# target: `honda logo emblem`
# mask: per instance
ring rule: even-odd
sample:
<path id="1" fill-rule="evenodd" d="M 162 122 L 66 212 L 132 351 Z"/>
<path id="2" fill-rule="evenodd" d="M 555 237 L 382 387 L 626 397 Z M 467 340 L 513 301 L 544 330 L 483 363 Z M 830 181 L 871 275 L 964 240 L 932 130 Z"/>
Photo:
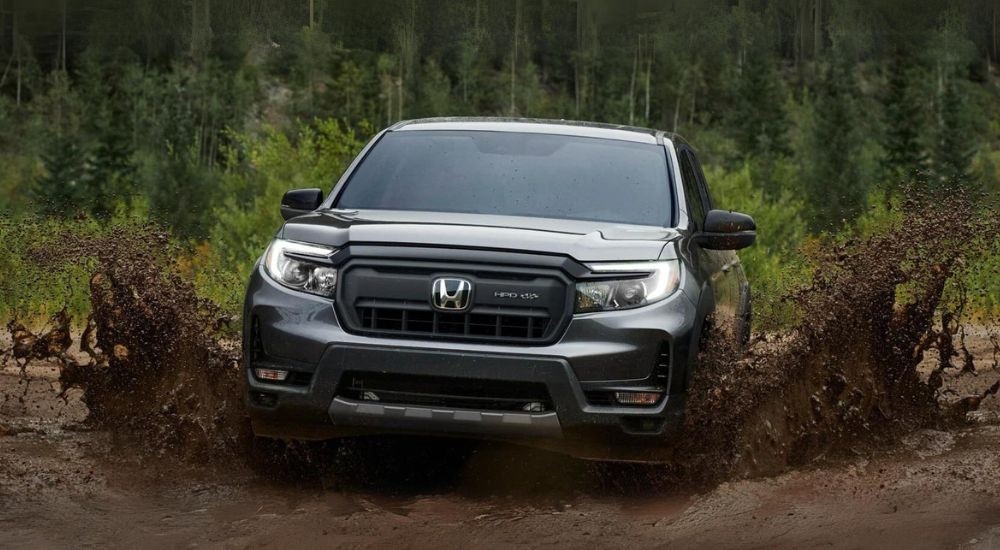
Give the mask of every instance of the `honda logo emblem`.
<path id="1" fill-rule="evenodd" d="M 451 312 L 459 312 L 467 310 L 471 304 L 472 290 L 472 286 L 471 282 L 465 279 L 457 278 L 438 278 L 433 281 L 431 301 L 433 306 L 439 310 Z"/>

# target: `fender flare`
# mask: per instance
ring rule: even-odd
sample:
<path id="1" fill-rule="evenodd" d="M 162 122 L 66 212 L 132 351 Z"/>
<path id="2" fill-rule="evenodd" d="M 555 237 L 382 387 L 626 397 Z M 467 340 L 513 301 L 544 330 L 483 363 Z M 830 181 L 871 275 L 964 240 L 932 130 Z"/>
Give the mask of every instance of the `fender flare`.
<path id="1" fill-rule="evenodd" d="M 692 327 L 689 339 L 687 358 L 683 370 L 681 378 L 681 391 L 687 391 L 694 373 L 697 369 L 699 364 L 698 356 L 699 356 L 706 327 L 709 322 L 709 318 L 715 308 L 715 301 L 714 292 L 710 285 L 706 284 L 700 289 L 700 293 L 696 308 L 695 322 Z"/>

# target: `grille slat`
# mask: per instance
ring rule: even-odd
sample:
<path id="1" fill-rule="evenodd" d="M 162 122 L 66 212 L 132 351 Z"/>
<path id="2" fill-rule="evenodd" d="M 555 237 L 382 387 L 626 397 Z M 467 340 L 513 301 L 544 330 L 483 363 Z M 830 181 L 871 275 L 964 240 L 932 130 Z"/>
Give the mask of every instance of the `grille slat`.
<path id="1" fill-rule="evenodd" d="M 445 313 L 427 309 L 423 311 L 416 310 L 407 304 L 401 304 L 402 307 L 393 307 L 385 301 L 379 301 L 378 307 L 359 303 L 356 310 L 362 325 L 372 331 L 385 334 L 433 336 L 468 338 L 490 338 L 519 341 L 532 341 L 544 339 L 550 318 L 539 315 L 539 312 L 526 309 L 524 314 L 515 314 L 513 308 L 508 308 L 502 313 L 488 313 L 481 310 L 474 310 L 468 313 Z"/>

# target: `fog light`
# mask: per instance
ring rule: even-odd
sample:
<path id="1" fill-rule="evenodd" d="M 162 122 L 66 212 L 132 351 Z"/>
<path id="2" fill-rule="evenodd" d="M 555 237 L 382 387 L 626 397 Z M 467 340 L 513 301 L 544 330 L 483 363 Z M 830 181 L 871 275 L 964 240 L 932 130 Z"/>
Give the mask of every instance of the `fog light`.
<path id="1" fill-rule="evenodd" d="M 369 401 L 380 401 L 380 397 L 375 393 L 370 391 L 366 391 L 361 394 L 362 400 Z"/>
<path id="2" fill-rule="evenodd" d="M 254 371 L 257 378 L 261 380 L 274 381 L 279 381 L 277 382 L 285 381 L 288 376 L 288 371 L 282 370 L 262 368 L 255 368 Z"/>
<path id="3" fill-rule="evenodd" d="M 662 396 L 662 392 L 642 392 L 620 391 L 615 393 L 615 399 L 619 404 L 633 406 L 652 406 L 657 404 Z"/>
<path id="4" fill-rule="evenodd" d="M 528 412 L 545 412 L 545 405 L 540 402 L 529 402 L 522 407 L 522 410 Z"/>

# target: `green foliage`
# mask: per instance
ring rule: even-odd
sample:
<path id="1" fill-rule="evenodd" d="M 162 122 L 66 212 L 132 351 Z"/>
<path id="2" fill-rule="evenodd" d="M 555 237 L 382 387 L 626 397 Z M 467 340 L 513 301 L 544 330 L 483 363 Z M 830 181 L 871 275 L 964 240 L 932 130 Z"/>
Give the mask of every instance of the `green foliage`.
<path id="1" fill-rule="evenodd" d="M 89 310 L 89 280 L 93 266 L 74 262 L 36 262 L 31 254 L 49 249 L 54 240 L 59 239 L 68 231 L 83 235 L 96 233 L 102 230 L 100 225 L 89 221 L 50 219 L 9 218 L 0 220 L 0 319 L 43 319 L 65 307 L 78 320 L 86 315 Z"/>
<path id="2" fill-rule="evenodd" d="M 889 192 L 896 191 L 901 184 L 922 178 L 928 163 L 927 147 L 923 141 L 929 123 L 927 119 L 928 105 L 922 98 L 918 84 L 928 75 L 913 65 L 912 61 L 906 54 L 900 53 L 893 56 L 888 68 L 889 72 L 884 109 L 884 117 L 885 135 L 883 140 L 885 155 L 881 163 L 883 174 L 883 182 Z"/>
<path id="3" fill-rule="evenodd" d="M 854 220 L 864 207 L 867 193 L 866 182 L 862 179 L 859 161 L 862 152 L 859 128 L 860 120 L 855 101 L 857 90 L 853 74 L 844 62 L 838 60 L 826 68 L 820 81 L 815 108 L 815 125 L 813 133 L 812 167 L 807 174 L 806 188 L 808 200 L 810 225 L 813 232 L 837 230 Z"/>
<path id="4" fill-rule="evenodd" d="M 740 74 L 735 104 L 729 115 L 739 149 L 745 158 L 771 159 L 789 154 L 788 122 L 785 111 L 786 94 L 784 84 L 777 71 L 774 60 L 764 56 L 756 56 L 751 59 Z M 770 188 L 769 192 L 779 191 Z"/>
<path id="5" fill-rule="evenodd" d="M 29 153 L 0 153 L 0 218 L 11 216 L 29 211 L 33 206 L 33 200 L 34 187 L 42 174 L 41 160 Z"/>
<path id="6" fill-rule="evenodd" d="M 742 253 L 754 280 L 758 313 L 773 320 L 787 314 L 776 297 L 801 275 L 798 249 L 813 242 L 810 232 L 866 231 L 890 219 L 903 183 L 967 182 L 994 194 L 1000 190 L 1000 90 L 993 79 L 999 42 L 985 23 L 1000 17 L 1000 8 L 983 2 L 862 2 L 823 2 L 821 11 L 789 1 L 676 0 L 672 2 L 437 0 L 318 0 L 312 21 L 305 2 L 154 1 L 78 0 L 67 4 L 71 30 L 67 60 L 52 48 L 62 14 L 38 2 L 8 2 L 25 26 L 0 47 L 0 65 L 11 67 L 0 79 L 0 215 L 18 217 L 34 211 L 56 218 L 85 214 L 93 227 L 124 217 L 155 220 L 171 229 L 191 253 L 185 264 L 207 294 L 236 308 L 246 272 L 280 223 L 277 207 L 282 192 L 292 187 L 330 187 L 348 160 L 374 130 L 408 117 L 450 115 L 515 115 L 646 125 L 680 132 L 699 148 L 722 204 L 755 214 L 762 227 L 759 246 Z M 997 288 L 988 268 L 974 268 L 983 295 Z"/>
<path id="7" fill-rule="evenodd" d="M 946 186 L 950 184 L 968 185 L 975 178 L 971 173 L 972 160 L 976 152 L 976 145 L 972 128 L 971 113 L 963 96 L 959 91 L 957 82 L 949 81 L 941 94 L 938 107 L 938 125 L 935 144 L 931 160 L 935 183 Z"/>
<path id="8" fill-rule="evenodd" d="M 42 157 L 46 173 L 40 177 L 33 191 L 33 200 L 40 212 L 49 216 L 72 216 L 83 209 L 83 203 L 90 196 L 84 179 L 85 163 L 84 155 L 77 144 L 78 140 L 76 136 L 52 137 L 49 146 Z"/>
<path id="9" fill-rule="evenodd" d="M 805 281 L 808 274 L 799 254 L 799 249 L 808 233 L 802 214 L 804 209 L 801 201 L 787 191 L 773 199 L 766 196 L 758 184 L 754 182 L 749 165 L 730 173 L 719 167 L 709 168 L 706 173 L 716 207 L 752 213 L 759 228 L 757 243 L 752 247 L 740 252 L 740 257 L 752 285 L 755 313 L 755 322 L 759 328 L 772 329 L 786 323 L 791 313 L 789 305 L 781 301 L 782 296 Z M 777 178 L 788 177 L 791 171 L 789 167 L 782 165 L 775 168 Z"/>
<path id="10" fill-rule="evenodd" d="M 214 221 L 209 240 L 211 245 L 203 250 L 196 276 L 199 286 L 219 302 L 237 309 L 245 282 L 254 263 L 263 251 L 282 221 L 278 207 L 283 194 L 290 189 L 315 187 L 329 190 L 364 144 L 357 136 L 372 134 L 372 129 L 365 125 L 354 130 L 335 120 L 328 119 L 300 125 L 293 137 L 270 127 L 261 134 L 234 134 L 229 152 L 232 168 L 222 176 L 220 199 L 209 217 Z"/>
<path id="11" fill-rule="evenodd" d="M 435 61 L 431 60 L 424 65 L 419 87 L 421 102 L 416 111 L 423 116 L 443 116 L 449 114 L 451 103 L 451 83 L 448 77 Z"/>

